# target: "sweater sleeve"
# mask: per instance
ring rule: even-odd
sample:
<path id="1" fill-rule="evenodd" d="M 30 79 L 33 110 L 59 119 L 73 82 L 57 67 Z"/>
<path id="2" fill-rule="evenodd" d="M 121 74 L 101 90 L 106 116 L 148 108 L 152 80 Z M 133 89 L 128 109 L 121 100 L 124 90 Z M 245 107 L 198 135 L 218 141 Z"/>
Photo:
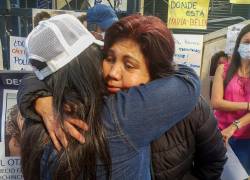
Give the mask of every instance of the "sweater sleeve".
<path id="1" fill-rule="evenodd" d="M 112 118 L 119 128 L 120 133 L 125 135 L 134 146 L 139 148 L 148 145 L 151 141 L 161 137 L 159 136 L 172 127 L 192 111 L 198 100 L 200 93 L 200 89 L 199 78 L 193 70 L 185 66 L 180 66 L 178 71 L 174 75 L 153 81 L 145 85 L 129 89 L 128 92 L 122 92 L 113 97 L 113 107 L 110 108 L 113 116 Z"/>
<path id="2" fill-rule="evenodd" d="M 225 163 L 227 159 L 226 154 L 226 148 L 224 145 L 222 136 L 220 131 L 217 126 L 217 122 L 213 115 L 213 113 L 211 109 L 208 105 L 204 105 L 205 101 L 203 99 L 203 103 L 200 104 L 203 108 L 200 107 L 201 111 L 201 117 L 199 123 L 199 127 L 197 127 L 196 140 L 196 152 L 194 160 L 194 167 L 192 172 L 197 179 L 212 180 L 216 180 L 220 179 L 223 169 Z"/>
<path id="3" fill-rule="evenodd" d="M 37 120 L 41 120 L 41 118 L 35 111 L 34 107 L 34 103 L 37 98 L 42 97 L 51 96 L 51 94 L 49 90 L 43 81 L 38 80 L 36 76 L 34 74 L 30 74 L 28 75 L 27 75 L 23 78 L 19 87 L 18 93 L 17 96 L 17 101 L 18 107 L 23 117 L 25 118 Z"/>

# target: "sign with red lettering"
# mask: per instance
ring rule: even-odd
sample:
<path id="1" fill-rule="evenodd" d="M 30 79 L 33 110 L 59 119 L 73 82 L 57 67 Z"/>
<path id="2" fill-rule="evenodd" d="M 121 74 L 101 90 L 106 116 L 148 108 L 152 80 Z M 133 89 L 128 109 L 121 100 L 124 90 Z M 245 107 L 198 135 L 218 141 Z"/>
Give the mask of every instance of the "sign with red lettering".
<path id="1" fill-rule="evenodd" d="M 207 27 L 208 10 L 209 4 L 209 0 L 169 0 L 168 9 L 168 20 L 167 24 L 169 28 L 178 29 L 206 29 Z"/>
<path id="2" fill-rule="evenodd" d="M 26 59 L 25 46 L 25 39 L 27 38 L 22 37 L 10 36 L 10 70 L 26 70 L 31 71 L 32 69 L 32 68 L 29 64 L 29 62 L 27 58 Z"/>

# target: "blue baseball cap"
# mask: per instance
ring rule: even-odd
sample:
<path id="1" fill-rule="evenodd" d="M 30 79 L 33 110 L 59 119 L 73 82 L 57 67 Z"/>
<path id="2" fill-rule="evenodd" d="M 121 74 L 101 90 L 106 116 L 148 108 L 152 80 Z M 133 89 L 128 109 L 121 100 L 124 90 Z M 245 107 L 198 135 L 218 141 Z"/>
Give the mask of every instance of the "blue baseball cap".
<path id="1" fill-rule="evenodd" d="M 96 24 L 104 31 L 106 31 L 111 25 L 117 21 L 118 21 L 118 18 L 114 10 L 109 6 L 102 4 L 97 4 L 93 7 L 88 9 L 87 14 L 87 24 Z"/>

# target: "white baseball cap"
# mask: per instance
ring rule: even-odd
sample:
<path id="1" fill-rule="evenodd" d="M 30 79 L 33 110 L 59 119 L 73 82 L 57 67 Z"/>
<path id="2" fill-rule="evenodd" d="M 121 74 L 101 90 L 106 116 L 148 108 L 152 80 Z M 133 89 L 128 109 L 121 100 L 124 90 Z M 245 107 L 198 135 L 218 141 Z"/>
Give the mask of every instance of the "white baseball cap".
<path id="1" fill-rule="evenodd" d="M 30 61 L 34 60 L 46 63 L 46 67 L 39 69 L 33 65 L 32 66 L 37 77 L 41 80 L 55 72 L 70 62 L 82 52 L 94 43 L 98 45 L 103 46 L 103 42 L 96 39 L 81 23 L 77 18 L 72 15 L 66 14 L 61 14 L 63 15 L 58 15 L 46 20 L 39 22 L 38 26 L 35 27 L 28 36 L 25 43 L 27 57 Z"/>

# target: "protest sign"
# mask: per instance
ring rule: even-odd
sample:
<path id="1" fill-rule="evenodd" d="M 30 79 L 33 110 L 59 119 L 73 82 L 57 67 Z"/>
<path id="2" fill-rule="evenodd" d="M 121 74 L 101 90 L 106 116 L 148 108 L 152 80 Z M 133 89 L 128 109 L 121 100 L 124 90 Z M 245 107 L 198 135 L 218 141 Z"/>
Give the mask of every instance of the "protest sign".
<path id="1" fill-rule="evenodd" d="M 23 178 L 21 171 L 20 156 L 20 136 L 21 128 L 23 123 L 23 119 L 20 114 L 17 108 L 16 96 L 18 87 L 20 83 L 22 78 L 28 72 L 9 72 L 5 71 L 0 73 L 0 104 L 1 130 L 0 153 L 0 179 L 5 179 L 14 180 L 12 179 L 22 180 Z"/>
<path id="2" fill-rule="evenodd" d="M 174 34 L 175 44 L 175 51 L 174 60 L 175 62 L 180 64 L 184 64 L 194 69 L 199 76 L 200 74 L 201 63 L 202 57 L 203 41 L 203 37 L 202 35 L 198 35 L 180 34 Z"/>
<path id="3" fill-rule="evenodd" d="M 16 179 L 23 179 L 21 171 L 20 150 L 20 144 L 18 138 L 20 138 L 20 134 L 19 133 L 19 137 L 14 135 L 17 130 L 14 125 L 19 120 L 22 125 L 21 120 L 23 123 L 23 119 L 18 120 L 18 113 L 16 105 L 16 98 L 17 90 L 10 90 L 4 89 L 6 90 L 3 90 L 2 112 L 1 125 L 1 138 L 2 142 L 0 144 L 1 157 L 0 158 L 0 179 L 11 179 L 9 180 Z"/>
<path id="4" fill-rule="evenodd" d="M 208 10 L 209 6 L 209 0 L 169 0 L 168 7 L 168 20 L 167 22 L 168 28 L 181 29 L 206 29 L 207 27 Z"/>
<path id="5" fill-rule="evenodd" d="M 27 38 L 22 37 L 10 36 L 10 70 L 32 70 L 32 69 L 27 58 L 26 59 L 25 46 L 25 39 Z"/>

